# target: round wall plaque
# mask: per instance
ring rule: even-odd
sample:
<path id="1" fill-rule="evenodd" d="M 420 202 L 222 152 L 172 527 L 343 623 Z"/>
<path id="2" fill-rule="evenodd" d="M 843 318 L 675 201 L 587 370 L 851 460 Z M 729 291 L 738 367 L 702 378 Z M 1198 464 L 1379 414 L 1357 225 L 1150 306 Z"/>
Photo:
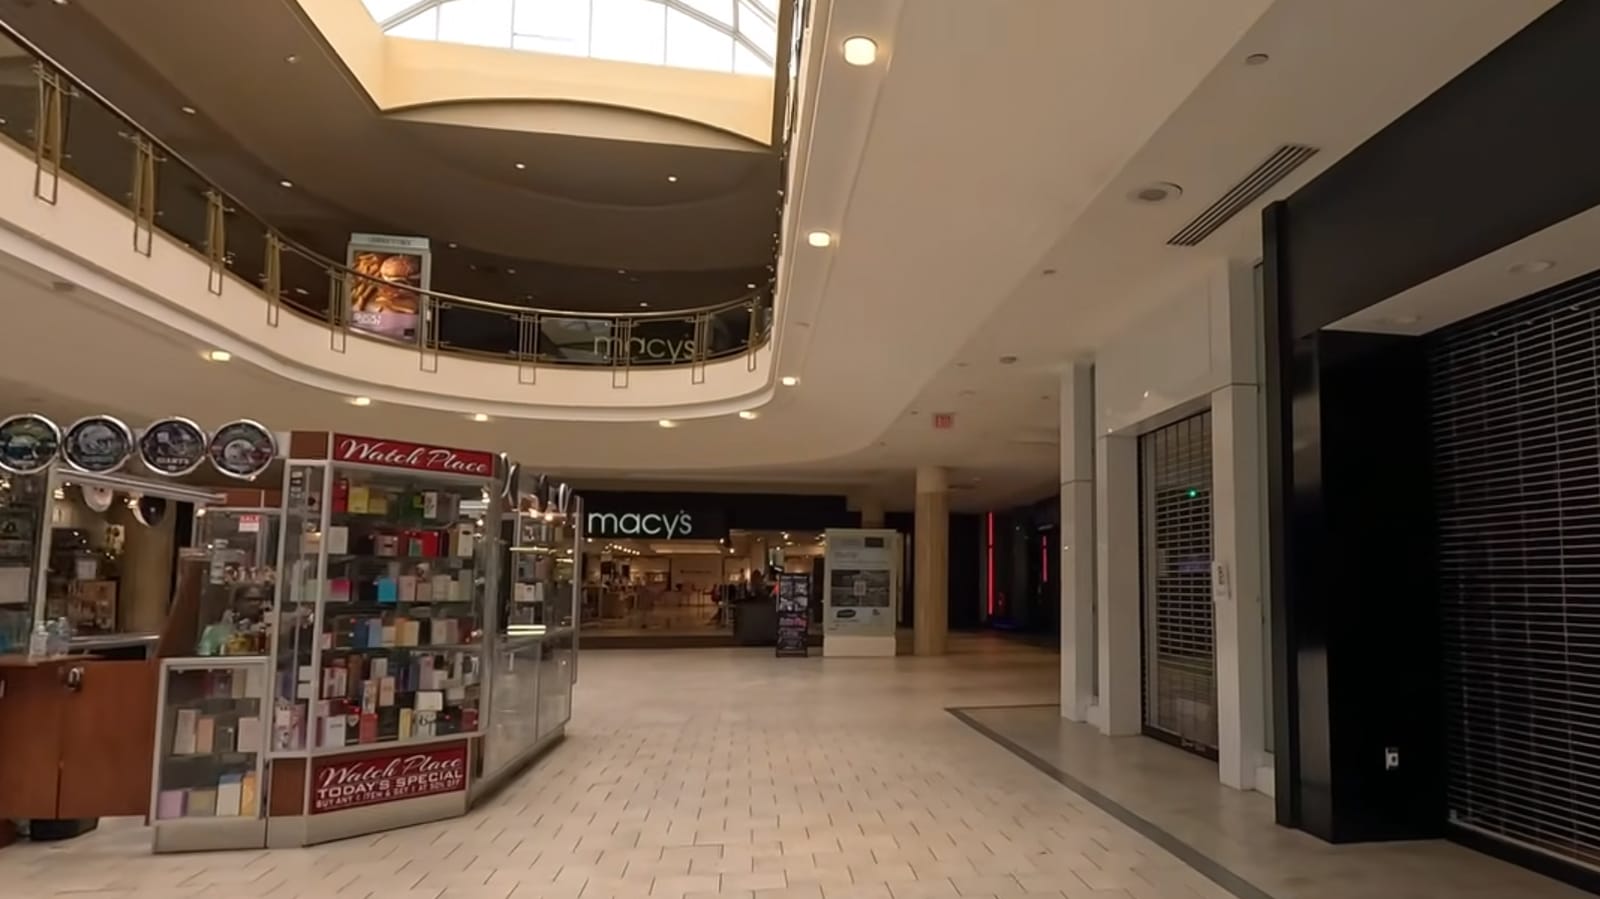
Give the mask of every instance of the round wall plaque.
<path id="1" fill-rule="evenodd" d="M 97 415 L 80 419 L 67 429 L 62 446 L 62 455 L 73 468 L 86 473 L 110 473 L 122 467 L 133 453 L 135 444 L 132 433 L 126 424 L 111 416 Z"/>
<path id="2" fill-rule="evenodd" d="M 174 477 L 191 473 L 205 461 L 207 454 L 207 435 L 196 423 L 184 418 L 173 417 L 158 421 L 150 425 L 140 437 L 138 445 L 141 458 L 146 467 L 158 474 Z"/>
<path id="3" fill-rule="evenodd" d="M 239 420 L 221 426 L 211 438 L 208 453 L 213 465 L 222 473 L 243 480 L 250 480 L 264 472 L 275 459 L 277 452 L 276 442 L 271 432 L 259 423 L 249 420 Z"/>
<path id="4" fill-rule="evenodd" d="M 38 414 L 20 414 L 0 421 L 0 469 L 15 474 L 34 474 L 46 469 L 59 451 L 63 439 L 60 430 L 54 422 Z"/>

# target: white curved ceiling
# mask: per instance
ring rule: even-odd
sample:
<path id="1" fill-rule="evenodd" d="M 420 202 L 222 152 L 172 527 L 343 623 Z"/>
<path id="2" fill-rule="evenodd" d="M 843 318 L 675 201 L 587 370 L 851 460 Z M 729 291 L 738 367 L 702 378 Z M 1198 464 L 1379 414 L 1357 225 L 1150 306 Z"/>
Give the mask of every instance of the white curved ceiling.
<path id="1" fill-rule="evenodd" d="M 97 304 L 57 303 L 48 321 L 7 339 L 58 351 L 112 352 L 123 342 L 162 362 L 125 379 L 55 372 L 55 401 L 95 401 L 130 414 L 256 415 L 281 427 L 345 426 L 358 414 L 367 430 L 507 449 L 538 467 L 574 473 L 766 480 L 826 479 L 903 490 L 915 464 L 944 464 L 956 469 L 957 507 L 977 508 L 1048 493 L 1055 484 L 1056 371 L 1121 330 L 1176 285 L 1222 258 L 1256 254 L 1256 206 L 1194 250 L 1168 247 L 1165 239 L 1280 144 L 1301 141 L 1324 149 L 1277 192 L 1294 189 L 1553 4 L 1551 0 L 1345 0 L 1334 6 L 1318 0 L 1084 0 L 1010 0 L 998 3 L 855 0 L 818 6 L 805 69 L 805 105 L 780 282 L 779 373 L 800 377 L 800 387 L 780 390 L 755 422 L 724 416 L 664 431 L 649 421 L 610 424 L 501 420 L 478 426 L 457 413 L 387 407 L 354 411 L 337 397 L 289 384 L 244 364 L 207 367 L 189 345 L 170 364 L 157 345 L 173 338 L 152 324 L 110 335 Z M 836 46 L 850 34 L 870 34 L 881 43 L 880 64 L 863 70 L 843 65 Z M 1128 203 L 1127 191 L 1149 181 L 1177 181 L 1188 189 L 1180 201 L 1151 208 Z M 835 232 L 839 242 L 826 251 L 807 247 L 803 235 L 815 227 Z M 930 412 L 957 412 L 954 430 L 933 431 Z M 1270 53 L 1266 66 L 1246 67 L 1245 54 Z"/>

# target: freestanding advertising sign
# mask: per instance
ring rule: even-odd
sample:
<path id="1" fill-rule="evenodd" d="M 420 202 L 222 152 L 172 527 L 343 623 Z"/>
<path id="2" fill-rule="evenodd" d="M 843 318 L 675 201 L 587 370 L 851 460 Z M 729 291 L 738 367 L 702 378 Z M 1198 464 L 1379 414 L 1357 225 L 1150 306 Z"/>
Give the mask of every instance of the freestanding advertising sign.
<path id="1" fill-rule="evenodd" d="M 810 593 L 810 575 L 785 573 L 779 575 L 777 598 L 777 631 L 776 654 L 780 657 L 803 657 L 808 655 L 808 644 Z"/>
<path id="2" fill-rule="evenodd" d="M 348 287 L 350 323 L 352 328 L 376 335 L 410 342 L 416 340 L 422 296 L 416 291 L 429 289 L 431 277 L 431 255 L 428 238 L 356 233 L 352 235 L 347 251 L 347 266 L 364 277 L 350 277 Z"/>
<path id="3" fill-rule="evenodd" d="M 895 637 L 900 588 L 899 551 L 901 536 L 894 530 L 831 529 L 826 532 L 827 543 L 824 624 L 824 655 L 869 656 L 893 656 L 896 650 Z"/>

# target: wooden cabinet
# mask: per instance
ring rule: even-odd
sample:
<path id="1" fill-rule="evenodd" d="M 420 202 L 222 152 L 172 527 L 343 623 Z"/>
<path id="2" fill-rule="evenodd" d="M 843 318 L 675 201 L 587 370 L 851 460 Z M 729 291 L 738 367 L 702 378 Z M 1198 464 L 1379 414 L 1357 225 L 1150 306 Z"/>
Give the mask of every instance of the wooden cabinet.
<path id="1" fill-rule="evenodd" d="M 149 802 L 159 664 L 152 661 L 118 661 L 76 657 L 30 662 L 20 657 L 0 657 L 0 759 L 0 818 L 73 819 L 147 814 Z"/>

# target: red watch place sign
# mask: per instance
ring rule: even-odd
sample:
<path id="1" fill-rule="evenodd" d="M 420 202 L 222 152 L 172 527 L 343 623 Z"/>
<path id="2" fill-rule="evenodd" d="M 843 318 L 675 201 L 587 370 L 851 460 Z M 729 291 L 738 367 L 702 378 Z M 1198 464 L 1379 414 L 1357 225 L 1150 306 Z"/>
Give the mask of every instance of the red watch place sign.
<path id="1" fill-rule="evenodd" d="M 333 439 L 333 459 L 337 461 L 432 472 L 438 472 L 488 478 L 494 475 L 494 458 L 492 453 L 416 444 L 408 442 L 340 434 L 334 434 Z"/>
<path id="2" fill-rule="evenodd" d="M 466 788 L 467 748 L 465 741 L 398 750 L 375 754 L 365 753 L 356 758 L 324 757 L 315 759 L 312 770 L 310 814 L 319 814 L 413 798 L 461 791 Z"/>

